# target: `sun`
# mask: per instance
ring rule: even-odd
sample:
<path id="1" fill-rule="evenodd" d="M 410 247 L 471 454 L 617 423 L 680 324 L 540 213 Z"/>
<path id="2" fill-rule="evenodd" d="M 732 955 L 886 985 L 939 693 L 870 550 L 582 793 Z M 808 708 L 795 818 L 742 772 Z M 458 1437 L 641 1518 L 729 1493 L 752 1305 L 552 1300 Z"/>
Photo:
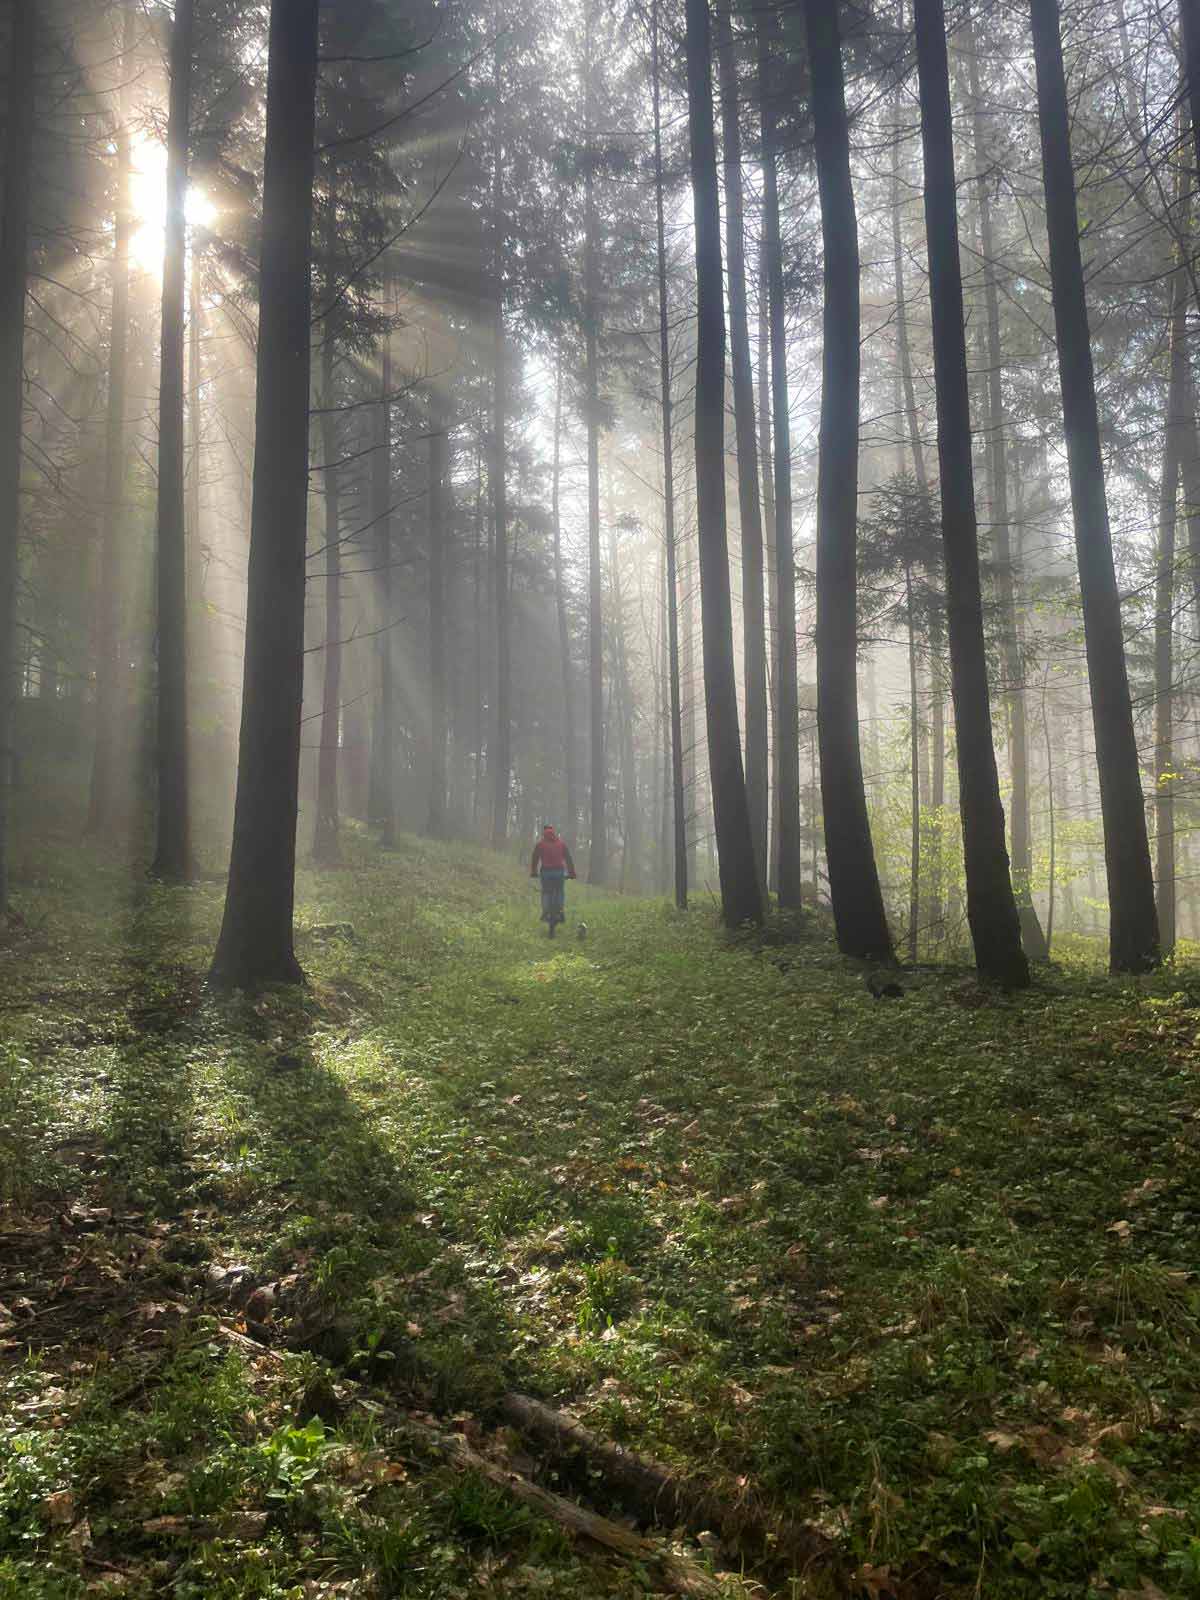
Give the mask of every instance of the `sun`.
<path id="1" fill-rule="evenodd" d="M 164 144 L 152 136 L 141 134 L 135 138 L 131 154 L 130 197 L 135 224 L 131 240 L 131 254 L 138 267 L 151 276 L 161 275 L 165 242 L 166 178 L 166 150 Z M 217 210 L 200 188 L 192 184 L 187 190 L 186 217 L 191 226 L 211 226 Z"/>

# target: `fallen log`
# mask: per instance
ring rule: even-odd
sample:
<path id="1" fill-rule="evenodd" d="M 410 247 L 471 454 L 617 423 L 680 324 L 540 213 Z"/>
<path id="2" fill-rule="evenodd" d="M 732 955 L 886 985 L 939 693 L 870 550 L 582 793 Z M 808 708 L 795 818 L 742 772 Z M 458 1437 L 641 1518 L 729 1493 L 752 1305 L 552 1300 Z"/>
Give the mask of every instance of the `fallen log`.
<path id="1" fill-rule="evenodd" d="M 656 1582 L 672 1594 L 704 1600 L 719 1600 L 730 1595 L 730 1587 L 691 1560 L 663 1549 L 661 1545 L 528 1480 L 520 1474 L 478 1454 L 463 1439 L 442 1439 L 442 1445 L 448 1445 L 451 1459 L 552 1520 L 574 1537 L 589 1542 L 630 1561 L 635 1561 L 652 1569 Z"/>
<path id="2" fill-rule="evenodd" d="M 776 1519 L 748 1497 L 730 1501 L 662 1465 L 596 1435 L 576 1418 L 521 1393 L 510 1392 L 501 1399 L 500 1412 L 511 1425 L 562 1457 L 577 1454 L 614 1491 L 641 1523 L 687 1527 L 693 1534 L 713 1530 L 728 1546 L 753 1546 L 756 1551 L 801 1565 L 829 1560 L 832 1553 L 829 1539 L 810 1525 Z"/>
<path id="3" fill-rule="evenodd" d="M 462 1436 L 443 1433 L 411 1413 L 377 1399 L 355 1380 L 339 1376 L 340 1388 L 415 1437 L 433 1455 L 464 1471 L 471 1470 L 499 1489 L 553 1521 L 568 1534 L 627 1560 L 647 1566 L 665 1591 L 688 1600 L 730 1600 L 732 1589 L 697 1563 L 561 1495 L 540 1486 L 511 1468 L 476 1451 Z M 222 1321 L 222 1337 L 248 1353 L 281 1361 L 281 1352 Z"/>

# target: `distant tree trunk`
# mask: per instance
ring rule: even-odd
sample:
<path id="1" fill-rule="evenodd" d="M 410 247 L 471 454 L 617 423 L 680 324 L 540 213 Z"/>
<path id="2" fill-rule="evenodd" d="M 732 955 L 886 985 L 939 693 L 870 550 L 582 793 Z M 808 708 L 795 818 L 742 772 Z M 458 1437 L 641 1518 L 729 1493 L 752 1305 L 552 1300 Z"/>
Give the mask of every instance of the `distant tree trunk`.
<path id="1" fill-rule="evenodd" d="M 1194 424 L 1188 413 L 1188 356 L 1186 339 L 1187 269 L 1182 260 L 1173 274 L 1168 394 L 1159 507 L 1159 536 L 1156 583 L 1154 669 L 1155 691 L 1155 825 L 1157 912 L 1162 953 L 1169 958 L 1176 943 L 1176 866 L 1173 701 L 1173 646 L 1178 488 L 1184 434 Z"/>
<path id="2" fill-rule="evenodd" d="M 790 419 L 786 357 L 786 321 L 776 164 L 776 116 L 770 70 L 769 24 L 764 10 L 757 14 L 758 64 L 763 176 L 762 227 L 767 270 L 774 439 L 774 489 L 776 580 L 775 730 L 778 762 L 775 807 L 778 820 L 778 899 L 781 910 L 800 908 L 802 875 L 799 788 L 799 750 L 795 583 L 792 518 Z"/>
<path id="3" fill-rule="evenodd" d="M 120 621 L 125 470 L 125 433 L 128 381 L 129 296 L 129 247 L 134 225 L 130 205 L 131 142 L 129 124 L 129 94 L 125 86 L 131 76 L 136 24 L 134 8 L 126 5 L 124 13 L 116 132 L 116 188 L 113 227 L 112 286 L 105 441 L 104 503 L 98 581 L 95 727 L 87 831 L 92 836 L 111 834 L 115 824 L 121 718 Z"/>
<path id="4" fill-rule="evenodd" d="M 1012 789 L 1011 816 L 1012 875 L 1026 956 L 1036 964 L 1048 960 L 1045 940 L 1032 898 L 1032 861 L 1028 773 L 1029 760 L 1024 675 L 1018 633 L 1016 591 L 1009 526 L 1006 427 L 1002 382 L 1003 360 L 993 232 L 978 60 L 973 24 L 968 12 L 965 34 L 972 112 L 986 317 L 988 460 L 1000 608 L 1001 646 L 1005 673 Z"/>
<path id="5" fill-rule="evenodd" d="M 5 139 L 3 221 L 0 230 L 0 916 L 10 908 L 9 835 L 11 820 L 10 800 L 15 762 L 13 710 L 19 691 L 16 602 L 21 514 L 20 488 L 22 451 L 24 383 L 24 312 L 28 269 L 29 175 L 33 152 L 35 84 L 34 73 L 37 0 L 13 0 L 10 12 L 11 29 Z"/>
<path id="6" fill-rule="evenodd" d="M 759 447 L 766 572 L 766 640 L 770 721 L 769 837 L 768 846 L 768 890 L 774 894 L 778 887 L 779 834 L 779 752 L 776 674 L 773 664 L 777 653 L 777 556 L 772 454 L 769 355 L 769 294 L 762 241 L 759 245 L 757 370 Z"/>
<path id="7" fill-rule="evenodd" d="M 695 442 L 704 668 L 710 769 L 723 919 L 727 928 L 763 921 L 763 903 L 754 851 L 740 745 L 734 664 L 724 487 L 724 316 L 719 205 L 712 97 L 710 32 L 707 0 L 686 0 L 686 37 L 690 158 L 695 220 L 697 292 L 697 352 L 695 390 Z"/>
<path id="8" fill-rule="evenodd" d="M 341 718 L 341 687 L 342 671 L 340 439 L 336 407 L 334 328 L 331 317 L 326 317 L 321 339 L 321 405 L 320 428 L 323 467 L 322 478 L 325 512 L 324 588 L 325 606 L 325 634 L 322 658 L 323 671 L 315 822 L 312 854 L 314 862 L 332 866 L 340 857 L 338 771 Z M 336 296 L 332 261 L 336 238 L 336 194 L 331 176 L 328 220 L 325 238 L 326 266 L 325 294 L 330 304 Z"/>
<path id="9" fill-rule="evenodd" d="M 916 647 L 911 566 L 905 566 L 910 713 L 911 801 L 908 960 L 914 964 L 918 957 L 919 941 L 921 855 L 920 733 L 919 712 L 919 676 Z"/>
<path id="10" fill-rule="evenodd" d="M 591 823 L 588 880 L 596 885 L 607 882 L 606 784 L 604 738 L 602 579 L 601 554 L 599 462 L 599 395 L 597 329 L 598 314 L 594 178 L 592 145 L 594 108 L 592 45 L 592 0 L 585 0 L 585 189 L 584 288 L 585 376 L 589 568 L 588 585 L 590 786 Z"/>
<path id="11" fill-rule="evenodd" d="M 551 504 L 555 595 L 562 687 L 562 738 L 565 790 L 564 832 L 572 838 L 578 821 L 578 801 L 576 792 L 574 706 L 570 644 L 562 554 L 560 499 L 561 475 L 562 396 L 563 380 L 561 351 L 556 349 L 555 372 L 555 409 Z"/>
<path id="12" fill-rule="evenodd" d="M 1055 800 L 1055 767 L 1053 755 L 1053 747 L 1044 682 L 1042 700 L 1042 720 L 1046 761 L 1048 820 L 1048 901 L 1045 933 L 1048 956 L 1051 950 L 1054 928 L 1056 877 L 1057 864 L 1056 855 L 1057 842 Z"/>
<path id="13" fill-rule="evenodd" d="M 1113 972 L 1142 972 L 1159 964 L 1160 950 L 1147 831 L 1107 507 L 1079 230 L 1057 0 L 1031 0 L 1031 6 L 1052 288 L 1087 657 L 1100 787 L 1110 908 L 1110 965 Z"/>
<path id="14" fill-rule="evenodd" d="M 653 95 L 659 345 L 663 470 L 666 610 L 669 697 L 670 757 L 673 831 L 673 872 L 675 905 L 682 911 L 688 904 L 687 828 L 681 695 L 673 447 L 673 412 L 670 355 L 661 126 L 661 89 L 659 55 L 659 0 L 652 1 L 652 91 Z"/>
<path id="15" fill-rule="evenodd" d="M 1196 168 L 1200 172 L 1200 0 L 1179 0 L 1179 7 L 1183 53 L 1183 72 Z"/>
<path id="16" fill-rule="evenodd" d="M 691 463 L 686 463 L 683 476 L 684 534 L 680 541 L 680 548 L 687 553 L 686 563 L 681 559 L 679 574 L 681 590 L 681 695 L 687 695 L 683 710 L 683 757 L 685 800 L 684 820 L 687 863 L 687 881 L 689 885 L 698 883 L 698 841 L 700 798 L 699 728 L 697 704 L 702 685 L 698 680 L 696 657 L 696 632 L 695 609 L 696 571 L 687 547 L 690 542 L 686 534 L 694 522 L 692 503 L 694 496 L 694 455 Z"/>
<path id="17" fill-rule="evenodd" d="M 437 839 L 446 833 L 446 798 L 447 776 L 445 555 L 446 530 L 445 503 L 447 467 L 447 424 L 442 396 L 431 391 L 429 413 L 428 558 L 431 737 L 431 780 L 428 833 Z"/>
<path id="18" fill-rule="evenodd" d="M 662 591 L 658 633 L 659 666 L 658 671 L 659 689 L 658 706 L 661 763 L 659 853 L 659 893 L 664 896 L 673 891 L 675 849 L 673 827 L 675 793 L 673 785 L 672 763 L 671 676 L 667 617 L 669 605 L 665 553 L 661 570 Z"/>
<path id="19" fill-rule="evenodd" d="M 898 100 L 891 158 L 891 205 L 893 256 L 896 299 L 897 354 L 904 413 L 916 484 L 923 501 L 930 500 L 930 488 L 916 397 L 904 276 L 904 251 L 900 206 L 900 180 L 901 120 Z M 918 724 L 921 777 L 920 803 L 940 813 L 945 801 L 945 705 L 941 668 L 944 639 L 941 619 L 936 607 L 931 610 L 928 626 L 930 705 L 930 729 Z M 933 850 L 928 926 L 940 933 L 944 921 L 941 899 L 940 850 Z M 904 32 L 904 3 L 899 6 L 898 28 Z M 939 582 L 940 572 L 930 570 L 930 580 Z"/>
<path id="20" fill-rule="evenodd" d="M 623 597 L 615 519 L 609 516 L 609 552 L 612 592 L 614 653 L 620 706 L 621 740 L 622 802 L 624 814 L 623 841 L 624 846 L 621 880 L 622 892 L 640 892 L 641 856 L 642 852 L 640 804 L 638 794 L 634 732 L 634 708 L 631 676 L 629 672 Z"/>
<path id="21" fill-rule="evenodd" d="M 511 770 L 511 657 L 507 498 L 507 351 L 505 321 L 505 255 L 507 242 L 504 209 L 501 75 L 499 46 L 496 42 L 493 80 L 495 141 L 492 202 L 495 234 L 494 283 L 495 300 L 493 338 L 494 362 L 493 451 L 490 469 L 494 523 L 494 591 L 497 667 L 495 717 L 496 746 L 489 759 L 493 782 L 491 845 L 500 850 L 507 844 Z"/>
<path id="22" fill-rule="evenodd" d="M 479 830 L 485 769 L 484 760 L 485 734 L 485 663 L 488 658 L 485 646 L 486 626 L 488 613 L 487 590 L 487 560 L 485 526 L 486 521 L 483 477 L 484 455 L 484 418 L 481 406 L 477 432 L 473 567 L 474 638 L 474 791 L 472 816 L 475 829 Z"/>
<path id="23" fill-rule="evenodd" d="M 837 0 L 806 0 L 805 11 L 811 75 L 811 99 L 824 247 L 823 364 L 817 514 L 817 706 L 822 806 L 831 902 L 839 948 L 846 955 L 889 962 L 894 958 L 870 832 L 862 768 L 857 690 L 857 572 L 856 559 L 860 378 L 860 268 L 856 212 L 851 177 Z"/>
<path id="24" fill-rule="evenodd" d="M 189 814 L 186 642 L 186 543 L 184 501 L 184 315 L 186 259 L 186 204 L 193 21 L 193 0 L 176 0 L 170 47 L 165 221 L 160 358 L 156 565 L 157 571 L 156 643 L 157 667 L 157 826 L 152 875 L 173 882 L 187 881 L 192 872 Z"/>
<path id="25" fill-rule="evenodd" d="M 945 24 L 942 0 L 916 0 L 915 13 L 925 175 L 925 210 L 928 241 L 949 642 L 958 749 L 959 790 L 969 924 L 980 974 L 1010 986 L 1027 985 L 1029 974 L 1009 872 L 1004 821 L 992 735 L 977 541 L 967 372 Z"/>
<path id="26" fill-rule="evenodd" d="M 765 898 L 768 875 L 768 825 L 769 757 L 763 538 L 753 384 L 747 305 L 744 213 L 737 72 L 729 0 L 719 0 L 715 11 L 722 126 L 722 144 L 725 185 L 728 314 L 735 429 L 742 570 L 746 788 L 761 889 Z"/>
<path id="27" fill-rule="evenodd" d="M 376 558 L 379 569 L 376 582 L 378 631 L 375 642 L 376 712 L 372 734 L 371 799 L 368 807 L 371 819 L 380 827 L 380 847 L 391 850 L 395 843 L 395 704 L 392 657 L 392 610 L 394 585 L 392 572 L 391 457 L 392 440 L 391 419 L 392 356 L 390 330 L 383 335 L 380 345 L 380 400 L 377 410 L 377 432 L 371 470 L 371 515 L 374 522 Z"/>
<path id="28" fill-rule="evenodd" d="M 1184 405 L 1187 423 L 1180 442 L 1183 501 L 1183 514 L 1187 523 L 1188 561 L 1191 577 L 1191 597 L 1194 614 L 1200 620 L 1200 435 L 1197 430 L 1196 417 L 1196 395 L 1189 364 L 1185 374 L 1185 394 Z"/>
<path id="29" fill-rule="evenodd" d="M 223 921 L 212 969 L 213 980 L 227 987 L 246 987 L 262 981 L 299 981 L 302 977 L 293 949 L 293 909 L 303 673 L 311 297 L 310 274 L 319 0 L 273 0 L 270 19 L 257 364 L 256 426 L 242 713 L 232 853 Z"/>

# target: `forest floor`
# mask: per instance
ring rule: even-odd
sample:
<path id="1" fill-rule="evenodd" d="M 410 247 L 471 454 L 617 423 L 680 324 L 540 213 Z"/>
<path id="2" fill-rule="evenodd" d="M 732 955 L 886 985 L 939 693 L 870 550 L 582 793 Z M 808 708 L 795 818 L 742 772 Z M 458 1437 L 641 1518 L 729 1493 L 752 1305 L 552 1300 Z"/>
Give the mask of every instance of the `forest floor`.
<path id="1" fill-rule="evenodd" d="M 46 846 L 22 864 L 25 918 L 0 952 L 0 1598 L 72 1600 L 80 1594 L 218 1600 L 322 1595 L 631 1597 L 664 1593 L 1004 1597 L 1200 1595 L 1200 977 L 1181 970 L 1119 984 L 1078 960 L 1008 999 L 957 973 L 912 974 L 904 1000 L 877 1003 L 815 925 L 795 939 L 723 940 L 707 903 L 682 918 L 664 905 L 572 890 L 566 939 L 546 940 L 529 879 L 496 856 L 407 839 L 388 857 L 352 837 L 343 870 L 301 874 L 299 916 L 307 990 L 220 1000 L 202 983 L 220 912 L 220 885 L 152 889 L 82 849 Z M 513 1392 L 536 1397 L 671 1469 L 695 1512 L 622 1557 L 576 1540 L 512 1484 L 541 1484 L 629 1529 L 635 1521 L 612 1476 L 514 1427 Z"/>

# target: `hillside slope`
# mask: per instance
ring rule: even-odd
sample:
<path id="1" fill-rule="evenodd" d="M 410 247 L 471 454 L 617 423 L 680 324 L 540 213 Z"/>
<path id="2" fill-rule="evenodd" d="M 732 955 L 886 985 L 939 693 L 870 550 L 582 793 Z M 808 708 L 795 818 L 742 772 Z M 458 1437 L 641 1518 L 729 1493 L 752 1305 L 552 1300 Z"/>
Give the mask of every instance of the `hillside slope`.
<path id="1" fill-rule="evenodd" d="M 1180 973 L 1125 987 L 1080 970 L 1011 1000 L 950 974 L 910 976 L 904 1000 L 877 1002 L 817 932 L 797 943 L 723 941 L 710 914 L 571 890 L 588 938 L 547 942 L 527 876 L 496 856 L 407 839 L 391 858 L 356 845 L 346 870 L 301 878 L 300 917 L 308 991 L 218 1001 L 201 984 L 220 909 L 219 889 L 138 888 L 73 852 L 47 855 L 26 897 L 36 914 L 0 955 L 8 1056 L 0 1090 L 0 1342 L 5 1365 L 0 1480 L 0 1595 L 644 1594 L 672 1587 L 670 1561 L 602 1559 L 432 1444 L 440 1429 L 499 1465 L 621 1516 L 621 1493 L 505 1427 L 504 1395 L 539 1396 L 705 1488 L 728 1526 L 686 1547 L 692 1561 L 735 1572 L 745 1556 L 770 1593 L 1024 1596 L 1200 1592 L 1196 1247 L 1200 1222 L 1200 1017 Z M 794 1525 L 831 1554 L 814 1566 L 786 1554 Z M 755 1519 L 780 1531 L 774 1555 L 752 1536 Z"/>

